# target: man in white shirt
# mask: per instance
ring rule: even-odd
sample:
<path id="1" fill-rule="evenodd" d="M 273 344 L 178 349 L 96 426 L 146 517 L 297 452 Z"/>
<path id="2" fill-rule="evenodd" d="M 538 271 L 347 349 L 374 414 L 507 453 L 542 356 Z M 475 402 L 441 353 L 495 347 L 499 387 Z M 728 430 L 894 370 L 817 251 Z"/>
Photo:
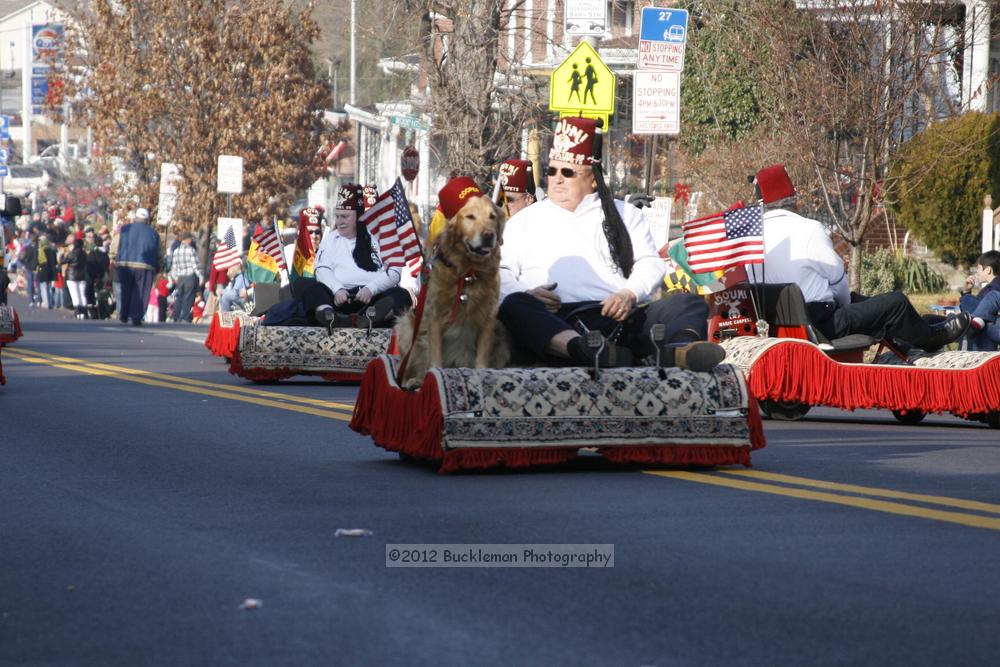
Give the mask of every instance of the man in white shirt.
<path id="1" fill-rule="evenodd" d="M 829 340 L 853 334 L 863 334 L 877 339 L 896 338 L 926 350 L 935 350 L 959 338 L 969 325 L 969 317 L 953 316 L 940 325 L 930 325 L 918 314 L 904 294 L 898 291 L 869 297 L 855 297 L 852 303 L 844 261 L 836 251 L 826 230 L 820 222 L 796 214 L 795 188 L 783 165 L 768 166 L 756 173 L 755 184 L 766 210 L 763 217 L 765 260 L 763 275 L 753 266 L 754 275 L 771 283 L 794 283 L 799 285 L 806 303 L 807 313 L 814 327 Z"/>
<path id="2" fill-rule="evenodd" d="M 508 221 L 501 250 L 501 304 L 499 316 L 517 343 L 536 359 L 550 362 L 567 359 L 579 364 L 592 364 L 597 351 L 590 349 L 568 318 L 583 304 L 598 304 L 597 308 L 580 316 L 583 326 L 613 336 L 617 328 L 620 336 L 601 352 L 601 364 L 622 366 L 655 361 L 657 350 L 650 338 L 650 328 L 657 323 L 665 324 L 666 336 L 660 351 L 660 363 L 707 371 L 724 358 L 724 349 L 706 341 L 708 309 L 702 298 L 678 292 L 636 311 L 635 306 L 649 302 L 662 282 L 667 267 L 659 256 L 641 210 L 611 198 L 600 170 L 600 131 L 594 119 L 563 118 L 557 126 L 549 158 L 547 199 L 523 210 Z"/>

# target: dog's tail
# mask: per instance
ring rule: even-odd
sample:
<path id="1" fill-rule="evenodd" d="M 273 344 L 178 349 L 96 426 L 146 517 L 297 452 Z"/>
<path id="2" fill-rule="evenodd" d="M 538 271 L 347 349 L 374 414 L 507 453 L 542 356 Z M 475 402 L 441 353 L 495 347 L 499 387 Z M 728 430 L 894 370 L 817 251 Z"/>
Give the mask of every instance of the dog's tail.
<path id="1" fill-rule="evenodd" d="M 410 349 L 413 343 L 414 338 L 415 316 L 413 310 L 411 309 L 398 317 L 394 328 L 397 344 L 401 355 L 405 355 Z"/>

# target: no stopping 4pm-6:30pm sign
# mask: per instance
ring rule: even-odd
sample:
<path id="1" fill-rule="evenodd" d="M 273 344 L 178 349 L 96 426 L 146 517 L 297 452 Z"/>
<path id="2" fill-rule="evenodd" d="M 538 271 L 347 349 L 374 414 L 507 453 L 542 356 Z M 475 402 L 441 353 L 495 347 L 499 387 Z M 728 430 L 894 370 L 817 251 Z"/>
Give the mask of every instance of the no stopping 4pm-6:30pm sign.
<path id="1" fill-rule="evenodd" d="M 633 73 L 634 104 L 633 109 L 633 134 L 678 134 L 680 129 L 679 111 L 680 107 L 680 73 L 664 71 L 644 71 L 640 70 Z"/>

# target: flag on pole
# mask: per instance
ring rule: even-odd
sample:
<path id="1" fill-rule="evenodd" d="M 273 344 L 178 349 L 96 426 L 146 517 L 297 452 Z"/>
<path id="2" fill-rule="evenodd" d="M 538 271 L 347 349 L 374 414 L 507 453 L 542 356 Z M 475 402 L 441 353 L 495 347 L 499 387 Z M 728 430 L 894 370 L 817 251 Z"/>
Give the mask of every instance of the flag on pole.
<path id="1" fill-rule="evenodd" d="M 374 204 L 359 217 L 359 222 L 366 225 L 372 238 L 376 240 L 384 267 L 402 269 L 404 265 L 411 265 L 418 259 L 422 258 L 420 246 L 401 182 L 398 178 L 393 186 L 379 197 Z"/>
<path id="2" fill-rule="evenodd" d="M 312 245 L 309 233 L 310 227 L 316 227 L 320 225 L 320 213 L 316 209 L 309 207 L 300 212 L 298 226 L 298 232 L 293 257 L 293 265 L 289 274 L 290 282 L 302 278 L 314 278 L 315 250 Z"/>
<path id="3" fill-rule="evenodd" d="M 764 264 L 762 206 L 750 208 L 737 208 L 682 224 L 688 266 L 694 274 L 720 270 L 740 264 Z"/>
<path id="4" fill-rule="evenodd" d="M 280 243 L 273 225 L 265 226 L 259 223 L 255 228 L 247 258 L 247 270 L 249 281 L 256 283 L 274 282 L 279 275 L 281 270 L 287 270 L 285 264 Z"/>
<path id="5" fill-rule="evenodd" d="M 216 270 L 224 271 L 233 266 L 241 265 L 240 250 L 240 245 L 237 240 L 236 229 L 236 223 L 241 223 L 241 220 L 229 218 L 219 218 L 217 236 L 219 240 L 213 259 L 213 266 Z"/>
<path id="6" fill-rule="evenodd" d="M 659 253 L 666 260 L 668 271 L 664 278 L 664 283 L 668 291 L 683 291 L 703 295 L 722 290 L 724 286 L 720 279 L 723 275 L 723 271 L 715 271 L 704 273 L 694 273 L 688 264 L 688 257 L 682 239 L 670 245 L 664 246 Z"/>

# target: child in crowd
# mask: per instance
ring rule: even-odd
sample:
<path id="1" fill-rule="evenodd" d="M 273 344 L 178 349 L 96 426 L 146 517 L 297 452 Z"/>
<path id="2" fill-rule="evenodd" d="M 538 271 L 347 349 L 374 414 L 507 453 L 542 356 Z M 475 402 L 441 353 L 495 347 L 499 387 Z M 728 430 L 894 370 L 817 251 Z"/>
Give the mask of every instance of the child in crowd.
<path id="1" fill-rule="evenodd" d="M 206 304 L 205 299 L 202 293 L 198 292 L 195 296 L 195 300 L 192 306 L 192 323 L 199 323 L 204 314 L 205 306 Z"/>
<path id="2" fill-rule="evenodd" d="M 154 283 L 150 289 L 150 293 L 144 321 L 148 323 L 159 323 L 158 290 L 157 285 Z"/>
<path id="3" fill-rule="evenodd" d="M 159 322 L 165 322 L 167 317 L 167 298 L 170 293 L 170 288 L 165 274 L 160 273 L 155 281 L 156 297 L 155 303 L 157 304 Z"/>

